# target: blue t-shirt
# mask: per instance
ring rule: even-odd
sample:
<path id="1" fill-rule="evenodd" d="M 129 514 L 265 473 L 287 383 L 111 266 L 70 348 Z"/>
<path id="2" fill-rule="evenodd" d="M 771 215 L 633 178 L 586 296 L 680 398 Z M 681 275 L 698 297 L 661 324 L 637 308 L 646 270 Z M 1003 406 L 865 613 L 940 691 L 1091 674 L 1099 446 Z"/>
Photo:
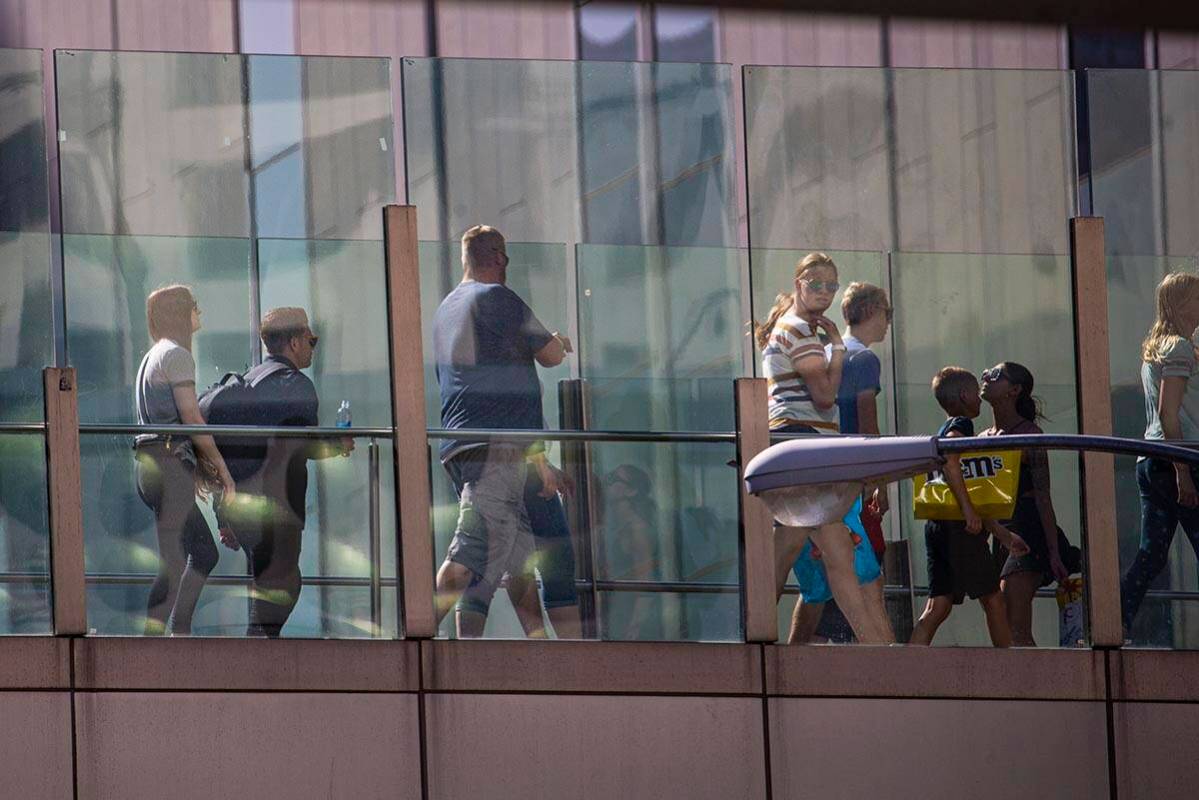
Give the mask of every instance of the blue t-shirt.
<path id="1" fill-rule="evenodd" d="M 974 424 L 972 419 L 966 417 L 955 416 L 946 419 L 938 431 L 937 436 L 939 438 L 948 436 L 952 432 L 964 437 L 973 437 L 975 434 Z"/>
<path id="2" fill-rule="evenodd" d="M 881 363 L 877 355 L 859 340 L 850 335 L 844 335 L 843 341 L 847 349 L 843 362 L 841 381 L 836 400 L 840 417 L 840 432 L 848 434 L 860 434 L 860 422 L 858 418 L 857 398 L 862 392 L 872 391 L 877 395 L 881 390 Z M 831 344 L 826 349 L 826 353 L 831 359 Z"/>
<path id="3" fill-rule="evenodd" d="M 460 284 L 440 304 L 433 321 L 433 340 L 436 371 L 440 392 L 442 425 L 446 428 L 494 428 L 539 429 L 544 427 L 541 399 L 541 386 L 533 356 L 550 341 L 552 336 L 518 295 L 504 285 L 468 281 Z M 479 442 L 444 440 L 440 448 L 441 461 L 445 462 L 459 452 L 483 445 Z"/>

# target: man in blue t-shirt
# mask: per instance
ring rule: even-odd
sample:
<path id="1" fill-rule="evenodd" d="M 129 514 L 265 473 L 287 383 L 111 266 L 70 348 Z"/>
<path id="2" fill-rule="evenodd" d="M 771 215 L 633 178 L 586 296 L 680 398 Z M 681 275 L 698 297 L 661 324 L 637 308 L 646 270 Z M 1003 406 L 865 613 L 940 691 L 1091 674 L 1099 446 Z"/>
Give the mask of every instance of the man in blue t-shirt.
<path id="1" fill-rule="evenodd" d="M 463 281 L 441 302 L 433 321 L 433 345 L 444 429 L 476 428 L 543 429 L 541 385 L 535 366 L 556 367 L 572 349 L 568 338 L 547 331 L 525 302 L 505 285 L 508 262 L 504 237 L 491 226 L 474 226 L 462 236 Z M 455 533 L 437 577 L 436 598 L 438 621 L 457 603 L 457 631 L 460 638 L 481 636 L 492 597 L 504 573 L 521 574 L 534 547 L 524 496 L 528 465 L 532 464 L 542 478 L 542 496 L 551 497 L 558 492 L 558 476 L 546 461 L 542 444 L 444 440 L 439 457 L 450 475 L 460 499 L 460 511 Z"/>

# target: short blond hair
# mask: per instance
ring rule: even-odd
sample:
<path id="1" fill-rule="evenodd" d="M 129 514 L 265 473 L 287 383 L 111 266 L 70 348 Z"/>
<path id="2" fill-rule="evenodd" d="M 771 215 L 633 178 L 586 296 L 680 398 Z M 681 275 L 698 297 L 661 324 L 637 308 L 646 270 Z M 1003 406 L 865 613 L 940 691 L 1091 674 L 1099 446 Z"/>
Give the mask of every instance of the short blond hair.
<path id="1" fill-rule="evenodd" d="M 292 338 L 303 335 L 309 328 L 309 323 L 307 315 L 304 309 L 296 307 L 279 307 L 270 310 L 263 316 L 260 327 L 260 336 L 268 352 L 273 355 L 278 353 L 285 349 Z"/>
<path id="2" fill-rule="evenodd" d="M 932 380 L 931 387 L 938 404 L 948 413 L 952 413 L 950 406 L 959 401 L 961 392 L 979 388 L 978 381 L 974 374 L 963 368 L 955 366 L 947 366 L 938 371 Z"/>
<path id="3" fill-rule="evenodd" d="M 150 293 L 146 301 L 146 311 L 148 332 L 152 341 L 156 342 L 162 339 L 170 339 L 190 351 L 192 338 L 192 312 L 197 306 L 191 287 L 181 284 L 162 286 Z"/>
<path id="4" fill-rule="evenodd" d="M 485 225 L 477 225 L 468 229 L 461 238 L 462 262 L 464 268 L 475 269 L 490 256 L 498 252 L 505 252 L 505 240 L 502 234 L 495 228 Z"/>
<path id="5" fill-rule="evenodd" d="M 851 282 L 844 292 L 841 304 L 842 315 L 846 322 L 851 326 L 863 323 L 879 310 L 890 311 L 888 296 L 883 288 L 864 282 Z"/>

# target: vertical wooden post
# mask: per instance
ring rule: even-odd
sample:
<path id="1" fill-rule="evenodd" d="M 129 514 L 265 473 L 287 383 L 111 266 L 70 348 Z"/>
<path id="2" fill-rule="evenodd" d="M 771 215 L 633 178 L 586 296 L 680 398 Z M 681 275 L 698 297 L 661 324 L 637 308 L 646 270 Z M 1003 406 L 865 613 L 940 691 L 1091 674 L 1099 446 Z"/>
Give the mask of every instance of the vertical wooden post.
<path id="1" fill-rule="evenodd" d="M 745 467 L 751 459 L 770 445 L 767 410 L 768 400 L 766 379 L 744 378 L 735 380 L 738 479 L 739 487 L 739 534 L 741 554 L 741 589 L 745 638 L 747 642 L 774 642 L 778 639 L 777 600 L 775 594 L 773 517 L 764 503 L 747 492 L 743 478 Z"/>
<path id="2" fill-rule="evenodd" d="M 86 597 L 82 517 L 81 468 L 78 404 L 75 370 L 71 368 L 46 368 L 44 372 L 44 392 L 48 496 L 50 527 L 50 566 L 53 624 L 55 634 L 61 636 L 82 635 L 87 632 Z"/>
<path id="3" fill-rule="evenodd" d="M 1103 218 L 1079 217 L 1071 220 L 1070 227 L 1076 354 L 1079 431 L 1084 434 L 1113 435 L 1112 421 L 1107 276 Z M 1081 476 L 1086 567 L 1085 580 L 1091 642 L 1094 647 L 1119 647 L 1123 644 L 1118 544 L 1116 525 L 1114 457 L 1110 454 L 1086 453 L 1081 456 Z"/>
<path id="4" fill-rule="evenodd" d="M 414 206 L 388 205 L 383 209 L 393 407 L 396 517 L 399 528 L 397 546 L 400 587 L 398 594 L 403 633 L 406 638 L 432 638 L 437 632 L 434 604 L 432 533 L 430 522 L 431 493 L 429 475 L 427 431 L 426 427 L 416 211 Z"/>

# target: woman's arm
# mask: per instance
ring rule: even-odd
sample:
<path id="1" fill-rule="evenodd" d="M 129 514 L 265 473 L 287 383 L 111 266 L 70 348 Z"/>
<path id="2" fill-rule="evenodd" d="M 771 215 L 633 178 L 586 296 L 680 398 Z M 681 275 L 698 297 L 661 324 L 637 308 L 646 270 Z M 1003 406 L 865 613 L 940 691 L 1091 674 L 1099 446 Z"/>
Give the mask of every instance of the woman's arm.
<path id="1" fill-rule="evenodd" d="M 211 435 L 192 435 L 191 438 L 194 445 L 207 462 L 215 468 L 226 499 L 230 498 L 236 493 L 235 484 L 223 459 Z M 176 406 L 180 415 L 181 422 L 186 425 L 202 425 L 207 424 L 200 411 L 194 383 L 184 383 L 175 385 L 172 389 Z"/>
<path id="2" fill-rule="evenodd" d="M 1162 379 L 1159 395 L 1158 413 L 1165 439 L 1182 440 L 1180 413 L 1182 401 L 1186 392 L 1187 377 L 1167 376 Z M 1194 507 L 1199 504 L 1199 497 L 1192 479 L 1189 466 L 1180 462 L 1174 462 L 1178 492 L 1178 504 L 1187 507 Z"/>
<path id="3" fill-rule="evenodd" d="M 798 362 L 793 362 L 796 371 L 803 380 L 811 395 L 813 404 L 821 411 L 826 411 L 835 405 L 840 383 L 844 354 L 843 350 L 834 350 L 830 359 L 826 361 L 823 354 L 812 353 L 802 356 Z"/>

